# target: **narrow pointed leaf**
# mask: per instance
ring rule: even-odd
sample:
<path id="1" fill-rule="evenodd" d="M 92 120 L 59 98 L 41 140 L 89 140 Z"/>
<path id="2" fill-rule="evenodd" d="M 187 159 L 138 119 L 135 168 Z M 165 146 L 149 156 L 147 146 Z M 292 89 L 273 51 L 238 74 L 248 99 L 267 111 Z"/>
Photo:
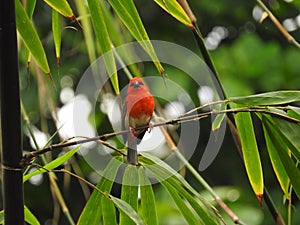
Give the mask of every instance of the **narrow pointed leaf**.
<path id="1" fill-rule="evenodd" d="M 237 113 L 235 118 L 238 131 L 240 136 L 244 161 L 248 177 L 251 185 L 255 193 L 260 200 L 262 198 L 264 185 L 263 182 L 263 175 L 261 163 L 255 136 L 250 113 L 246 112 L 244 113 Z"/>
<path id="2" fill-rule="evenodd" d="M 75 18 L 74 14 L 69 4 L 66 0 L 44 0 L 47 4 L 64 16 L 68 18 L 73 19 Z"/>
<path id="3" fill-rule="evenodd" d="M 287 107 L 291 110 L 288 110 L 288 115 L 299 120 L 300 120 L 300 109 L 299 107 L 289 106 Z"/>
<path id="4" fill-rule="evenodd" d="M 27 174 L 23 177 L 23 182 L 25 182 L 32 177 L 36 175 L 44 173 L 54 169 L 59 166 L 63 164 L 68 160 L 79 150 L 80 146 L 78 146 L 73 149 L 69 151 L 52 161 L 41 168 L 38 169 L 31 173 Z"/>
<path id="5" fill-rule="evenodd" d="M 117 225 L 116 209 L 114 203 L 110 199 L 104 198 L 102 197 L 101 205 L 103 217 L 102 219 L 103 221 L 103 225 Z"/>
<path id="6" fill-rule="evenodd" d="M 86 204 L 83 210 L 77 223 L 77 225 L 99 225 L 99 224 L 101 220 L 102 210 L 101 206 L 103 197 L 103 195 L 96 190 L 94 190 L 90 198 Z M 110 193 L 113 183 L 114 180 L 118 170 L 122 163 L 122 162 L 115 158 L 112 158 L 112 159 L 108 164 L 104 170 L 103 175 L 100 181 L 97 185 L 97 188 L 106 193 Z"/>
<path id="7" fill-rule="evenodd" d="M 145 223 L 146 224 L 150 224 L 154 225 L 158 224 L 158 220 L 156 206 L 154 194 L 151 183 L 145 173 L 145 168 L 141 167 L 138 169 L 139 175 L 140 186 L 141 200 L 140 199 L 142 218 Z"/>
<path id="8" fill-rule="evenodd" d="M 40 225 L 39 221 L 38 220 L 30 210 L 25 206 L 24 207 L 24 214 L 25 220 L 28 224 L 35 225 Z"/>
<path id="9" fill-rule="evenodd" d="M 242 97 L 233 97 L 229 99 L 230 101 L 238 104 L 253 105 L 255 106 L 260 105 L 273 105 L 286 104 L 291 102 L 300 101 L 300 91 L 277 91 L 273 92 L 270 92 L 259 94 Z"/>
<path id="10" fill-rule="evenodd" d="M 278 154 L 285 169 L 285 170 L 289 177 L 293 188 L 298 197 L 299 200 L 300 198 L 300 181 L 299 176 L 300 178 L 300 172 L 292 158 L 290 157 L 289 153 L 286 148 L 286 144 L 280 133 L 277 132 L 277 128 L 270 120 L 265 117 L 264 116 L 263 123 L 270 138 L 276 148 Z"/>
<path id="11" fill-rule="evenodd" d="M 289 196 L 289 185 L 290 181 L 288 176 L 286 172 L 283 164 L 276 150 L 276 148 L 269 135 L 264 125 L 263 130 L 264 128 L 264 134 L 268 151 L 272 166 L 280 185 L 283 192 L 284 192 L 285 196 Z M 286 147 L 285 151 L 288 152 L 287 146 L 284 147 Z"/>
<path id="12" fill-rule="evenodd" d="M 97 0 L 88 0 L 89 8 L 93 25 L 97 39 L 99 45 L 101 50 L 104 61 L 107 71 L 108 75 L 109 75 L 114 88 L 116 94 L 118 95 L 119 93 L 119 87 L 115 61 L 112 49 L 111 41 L 109 36 L 104 18 L 103 10 L 99 1 Z"/>
<path id="13" fill-rule="evenodd" d="M 111 200 L 113 201 L 115 205 L 119 210 L 125 214 L 132 220 L 134 224 L 139 225 L 144 225 L 144 223 L 140 217 L 134 209 L 126 202 L 120 199 L 116 198 L 112 196 L 110 196 Z"/>
<path id="14" fill-rule="evenodd" d="M 61 44 L 61 28 L 60 17 L 59 13 L 55 10 L 52 10 L 52 31 L 54 40 L 55 50 L 57 61 L 58 68 L 60 66 L 60 62 Z"/>
<path id="15" fill-rule="evenodd" d="M 138 174 L 137 167 L 132 165 L 128 165 L 125 170 L 122 182 L 122 184 L 121 199 L 126 202 L 136 211 L 137 211 L 138 201 L 138 189 L 139 179 Z M 120 224 L 123 225 L 136 224 L 132 221 L 130 217 L 124 213 L 120 213 Z"/>
<path id="16" fill-rule="evenodd" d="M 177 1 L 175 0 L 154 0 L 158 5 L 175 18 L 182 23 L 187 26 L 192 28 L 193 26 L 193 25 L 188 16 Z"/>
<path id="17" fill-rule="evenodd" d="M 141 46 L 142 46 L 152 59 L 152 60 L 160 74 L 164 76 L 164 70 L 161 64 L 158 59 L 154 49 L 150 41 L 147 33 L 144 27 L 140 17 L 136 8 L 134 4 L 133 0 L 122 1 L 118 0 L 107 0 L 116 12 L 124 24 L 131 33 L 134 38 L 138 41 L 140 41 Z"/>
<path id="18" fill-rule="evenodd" d="M 45 52 L 38 35 L 36 30 L 33 25 L 25 11 L 19 0 L 15 0 L 16 12 L 16 19 L 17 29 L 23 41 L 30 52 L 40 67 L 45 73 L 49 75 L 50 74 L 50 70 Z"/>

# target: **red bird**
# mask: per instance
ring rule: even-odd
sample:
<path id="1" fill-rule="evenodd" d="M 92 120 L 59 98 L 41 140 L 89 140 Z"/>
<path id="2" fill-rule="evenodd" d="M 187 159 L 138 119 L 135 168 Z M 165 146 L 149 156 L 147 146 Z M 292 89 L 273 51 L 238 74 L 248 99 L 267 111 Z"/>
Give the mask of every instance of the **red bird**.
<path id="1" fill-rule="evenodd" d="M 135 145 L 140 143 L 147 129 L 135 130 L 138 128 L 148 126 L 152 118 L 152 115 L 154 111 L 154 106 L 155 106 L 153 97 L 146 86 L 144 82 L 141 78 L 135 77 L 130 80 L 123 110 L 123 121 L 124 125 L 123 128 L 128 127 L 132 133 L 128 137 L 124 137 L 125 143 L 128 138 L 128 155 L 127 157 L 128 163 L 137 164 L 137 162 L 131 162 L 137 159 L 130 159 L 130 151 L 134 148 L 130 147 L 130 143 L 131 142 L 129 137 L 132 135 L 137 138 Z M 134 153 L 136 155 L 136 148 Z"/>

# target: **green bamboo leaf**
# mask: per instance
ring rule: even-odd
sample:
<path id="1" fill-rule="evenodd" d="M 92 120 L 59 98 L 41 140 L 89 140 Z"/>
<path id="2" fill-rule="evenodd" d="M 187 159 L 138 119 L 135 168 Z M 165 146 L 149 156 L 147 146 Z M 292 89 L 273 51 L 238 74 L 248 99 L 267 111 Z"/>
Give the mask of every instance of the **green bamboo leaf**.
<path id="1" fill-rule="evenodd" d="M 290 181 L 288 177 L 288 175 L 285 170 L 281 160 L 271 139 L 267 131 L 265 126 L 263 126 L 264 134 L 268 151 L 272 166 L 280 185 L 282 190 L 287 198 L 288 195 L 289 197 L 289 185 Z M 286 147 L 285 151 L 288 152 L 287 146 L 284 147 Z"/>
<path id="2" fill-rule="evenodd" d="M 140 17 L 136 8 L 134 4 L 133 0 L 122 1 L 118 0 L 108 0 L 110 4 L 116 12 L 124 24 L 131 33 L 134 38 L 138 41 L 139 41 L 141 45 L 149 55 L 152 59 L 152 60 L 160 74 L 164 76 L 164 70 L 161 64 L 158 59 L 154 49 L 150 41 L 147 33 L 144 27 Z"/>
<path id="3" fill-rule="evenodd" d="M 86 204 L 81 214 L 77 223 L 77 225 L 97 225 L 99 224 L 101 220 L 102 210 L 101 206 L 102 204 L 103 194 L 99 193 L 97 190 L 94 190 L 90 198 Z M 103 172 L 103 175 L 100 181 L 97 185 L 97 188 L 101 190 L 106 193 L 110 193 L 113 183 L 114 180 L 118 170 L 122 163 L 119 159 L 120 158 L 112 158 L 111 160 L 106 167 Z"/>
<path id="4" fill-rule="evenodd" d="M 151 183 L 150 182 L 145 172 L 145 168 L 141 167 L 140 167 L 138 171 L 139 172 L 140 190 L 141 200 L 140 205 L 141 203 L 141 208 L 142 218 L 145 223 L 146 224 L 150 224 L 154 225 L 158 224 L 158 220 L 156 207 L 155 198 Z"/>
<path id="5" fill-rule="evenodd" d="M 144 225 L 144 224 L 142 220 L 135 210 L 126 202 L 120 199 L 116 198 L 112 196 L 110 196 L 111 200 L 113 201 L 115 205 L 120 211 L 128 216 L 134 223 L 134 224 L 139 225 Z"/>
<path id="6" fill-rule="evenodd" d="M 0 224 L 4 224 L 4 210 L 1 210 L 0 213 Z"/>
<path id="7" fill-rule="evenodd" d="M 31 173 L 27 174 L 23 177 L 23 182 L 25 182 L 32 177 L 36 175 L 44 173 L 54 169 L 59 166 L 63 164 L 68 160 L 79 150 L 80 146 L 78 146 L 73 149 L 69 151 L 52 161 L 41 168 L 38 169 Z"/>
<path id="8" fill-rule="evenodd" d="M 300 120 L 300 109 L 299 107 L 289 106 L 288 107 L 288 115 L 299 120 Z"/>
<path id="9" fill-rule="evenodd" d="M 61 44 L 61 28 L 60 17 L 59 13 L 55 10 L 52 10 L 52 30 L 54 41 L 56 55 L 58 68 L 60 66 L 60 62 Z"/>
<path id="10" fill-rule="evenodd" d="M 270 138 L 270 139 L 276 147 L 277 153 L 279 156 L 287 174 L 288 174 L 291 183 L 293 188 L 299 199 L 300 199 L 300 181 L 299 176 L 300 178 L 300 172 L 292 158 L 290 156 L 288 150 L 287 152 L 286 143 L 284 139 L 283 139 L 281 134 L 277 131 L 277 127 L 273 125 L 271 120 L 266 117 L 263 118 L 263 123 Z"/>
<path id="11" fill-rule="evenodd" d="M 174 170 L 167 164 L 158 158 L 147 153 L 143 152 L 142 155 L 144 156 L 139 158 L 139 162 L 143 164 L 148 171 L 161 183 L 167 180 L 185 199 L 187 199 L 193 208 L 201 218 L 205 224 L 218 224 L 218 219 L 213 211 L 211 210 L 212 206 L 203 199 L 195 189 L 193 189 L 179 173 Z M 190 194 L 192 192 L 193 196 Z"/>
<path id="12" fill-rule="evenodd" d="M 73 20 L 75 19 L 74 13 L 73 12 L 69 4 L 66 0 L 44 0 L 48 5 L 58 12 L 64 16 Z"/>
<path id="13" fill-rule="evenodd" d="M 126 169 L 125 170 L 122 182 L 121 199 L 126 202 L 136 211 L 137 211 L 138 205 L 138 189 L 139 179 L 138 174 L 137 167 L 133 165 L 127 165 Z M 130 217 L 124 213 L 120 213 L 120 224 L 123 225 L 136 224 L 132 221 Z"/>
<path id="14" fill-rule="evenodd" d="M 185 201 L 180 196 L 178 190 L 173 187 L 170 183 L 163 181 L 162 184 L 167 190 L 170 196 L 173 200 L 179 210 L 184 217 L 188 224 L 194 224 L 192 225 L 201 224 L 203 223 L 200 223 L 199 218 L 197 218 L 195 212 L 192 211 L 190 207 L 187 206 Z"/>
<path id="15" fill-rule="evenodd" d="M 28 0 L 30 1 L 26 1 L 25 10 L 29 18 L 31 19 L 36 5 L 36 0 Z"/>
<path id="16" fill-rule="evenodd" d="M 256 105 L 254 106 L 261 105 L 273 105 L 286 104 L 291 102 L 300 101 L 300 91 L 276 91 L 274 92 L 270 92 L 259 94 L 242 97 L 233 97 L 229 99 L 230 101 L 238 104 L 251 105 Z"/>
<path id="17" fill-rule="evenodd" d="M 28 224 L 35 225 L 40 225 L 39 221 L 38 220 L 30 210 L 25 206 L 24 207 L 24 214 L 25 220 Z"/>
<path id="18" fill-rule="evenodd" d="M 42 45 L 39 37 L 36 30 L 33 25 L 19 0 L 15 0 L 16 12 L 16 22 L 18 31 L 23 41 L 30 52 L 42 70 L 51 77 L 50 71 L 46 55 L 44 49 Z"/>
<path id="19" fill-rule="evenodd" d="M 120 91 L 119 90 L 118 76 L 117 75 L 115 60 L 113 55 L 111 41 L 109 36 L 104 18 L 103 11 L 100 2 L 97 0 L 88 0 L 89 9 L 91 14 L 91 17 L 98 43 L 101 50 L 105 65 L 116 94 L 118 95 Z"/>
<path id="20" fill-rule="evenodd" d="M 240 136 L 242 147 L 243 156 L 246 169 L 250 183 L 253 189 L 259 200 L 261 200 L 263 193 L 264 184 L 263 183 L 263 175 L 261 163 L 255 136 L 253 127 L 252 123 L 251 114 L 247 112 L 243 113 L 237 113 L 235 118 L 238 131 Z"/>
<path id="21" fill-rule="evenodd" d="M 102 219 L 103 221 L 103 225 L 117 225 L 116 209 L 114 203 L 110 199 L 104 198 L 102 197 L 101 205 L 103 217 Z"/>
<path id="22" fill-rule="evenodd" d="M 177 1 L 175 0 L 154 0 L 158 5 L 175 18 L 182 23 L 187 26 L 193 28 L 193 25 L 188 16 Z"/>

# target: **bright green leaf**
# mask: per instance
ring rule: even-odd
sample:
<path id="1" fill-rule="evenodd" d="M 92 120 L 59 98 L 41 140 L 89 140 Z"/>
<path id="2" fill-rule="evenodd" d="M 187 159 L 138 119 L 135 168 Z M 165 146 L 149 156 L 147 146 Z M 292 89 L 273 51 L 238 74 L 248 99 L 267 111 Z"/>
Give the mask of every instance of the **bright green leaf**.
<path id="1" fill-rule="evenodd" d="M 140 167 L 138 171 L 139 172 L 140 190 L 141 198 L 140 200 L 142 217 L 145 224 L 150 224 L 154 225 L 158 224 L 158 220 L 156 208 L 155 198 L 151 183 L 150 182 L 145 172 L 145 168 L 141 167 Z"/>
<path id="2" fill-rule="evenodd" d="M 264 186 L 263 181 L 263 175 L 261 163 L 259 153 L 257 146 L 256 140 L 252 123 L 251 114 L 247 112 L 243 113 L 237 113 L 235 118 L 238 131 L 240 136 L 242 147 L 243 156 L 246 169 L 250 183 L 254 191 L 258 198 L 261 198 L 263 194 L 263 190 Z"/>
<path id="3" fill-rule="evenodd" d="M 175 18 L 182 23 L 192 28 L 193 26 L 188 16 L 177 1 L 175 0 L 154 0 L 158 5 Z"/>
<path id="4" fill-rule="evenodd" d="M 75 17 L 71 8 L 69 4 L 66 0 L 44 0 L 47 4 L 64 16 L 69 18 L 73 20 Z"/>
<path id="5" fill-rule="evenodd" d="M 44 173 L 54 169 L 59 166 L 63 164 L 68 160 L 79 150 L 80 146 L 77 146 L 77 147 L 69 151 L 52 161 L 47 164 L 41 168 L 38 169 L 31 173 L 27 174 L 23 177 L 23 182 L 25 182 L 32 177 L 36 175 Z"/>
<path id="6" fill-rule="evenodd" d="M 287 174 L 282 163 L 278 154 L 277 153 L 276 148 L 269 135 L 264 125 L 263 130 L 264 128 L 264 134 L 269 155 L 272 165 L 274 171 L 281 187 L 282 191 L 284 192 L 285 196 L 288 196 L 289 194 L 289 179 Z M 287 148 L 285 151 L 288 152 Z M 285 146 L 286 148 L 288 147 L 286 146 Z"/>
<path id="7" fill-rule="evenodd" d="M 260 105 L 275 105 L 284 104 L 297 101 L 300 101 L 300 91 L 277 91 L 273 92 L 270 92 L 259 94 L 242 97 L 233 97 L 229 99 L 230 101 L 238 104 L 251 105 L 255 106 Z"/>
<path id="8" fill-rule="evenodd" d="M 15 0 L 16 14 L 16 19 L 17 29 L 23 41 L 30 52 L 40 67 L 46 74 L 50 75 L 50 71 L 46 55 L 44 49 L 42 45 L 39 37 L 36 30 L 33 25 L 25 11 L 20 1 L 19 0 Z"/>
<path id="9" fill-rule="evenodd" d="M 103 217 L 102 219 L 103 221 L 103 225 L 117 225 L 116 209 L 114 203 L 109 199 L 102 197 L 101 205 Z"/>
<path id="10" fill-rule="evenodd" d="M 158 59 L 154 49 L 150 41 L 147 33 L 144 27 L 140 17 L 136 8 L 134 4 L 133 0 L 122 1 L 118 0 L 108 0 L 110 4 L 116 12 L 129 31 L 131 32 L 132 36 L 136 39 L 149 55 L 152 59 L 152 60 L 160 74 L 162 75 L 164 74 L 164 70 L 161 64 Z"/>
<path id="11" fill-rule="evenodd" d="M 137 167 L 133 165 L 127 165 L 126 169 L 125 170 L 122 182 L 121 199 L 126 202 L 136 211 L 137 211 L 138 201 L 138 189 L 139 179 L 138 174 Z M 120 213 L 120 224 L 123 225 L 127 225 L 132 224 L 134 225 L 134 221 L 131 220 L 129 216 L 124 213 Z"/>
<path id="12" fill-rule="evenodd" d="M 280 133 L 278 133 L 277 128 L 270 120 L 265 117 L 264 116 L 263 123 L 270 138 L 270 139 L 276 147 L 277 152 L 285 169 L 285 170 L 289 177 L 293 188 L 299 199 L 300 199 L 300 181 L 299 176 L 300 178 L 300 172 L 292 158 L 290 156 L 288 151 L 287 150 L 285 141 Z"/>
<path id="13" fill-rule="evenodd" d="M 25 220 L 28 224 L 35 225 L 40 225 L 39 221 L 37 219 L 29 209 L 25 206 L 24 207 L 24 214 Z"/>

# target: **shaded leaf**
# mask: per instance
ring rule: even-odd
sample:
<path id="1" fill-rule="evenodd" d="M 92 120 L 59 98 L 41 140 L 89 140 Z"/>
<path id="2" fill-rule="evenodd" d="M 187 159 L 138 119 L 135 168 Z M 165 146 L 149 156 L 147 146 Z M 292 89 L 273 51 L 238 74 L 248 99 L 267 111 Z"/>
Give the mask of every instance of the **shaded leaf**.
<path id="1" fill-rule="evenodd" d="M 119 93 L 119 87 L 118 78 L 117 74 L 115 61 L 112 49 L 111 41 L 109 36 L 104 18 L 103 11 L 100 2 L 97 0 L 88 0 L 89 8 L 91 15 L 91 17 L 95 32 L 102 54 L 107 71 L 108 74 L 112 83 L 116 94 L 118 95 Z"/>
<path id="2" fill-rule="evenodd" d="M 248 112 L 242 113 L 237 113 L 235 117 L 236 125 L 240 136 L 242 147 L 244 162 L 250 183 L 255 193 L 260 200 L 263 194 L 264 183 L 263 185 L 263 175 L 261 163 L 255 136 L 253 127 L 252 123 L 251 114 Z"/>
<path id="3" fill-rule="evenodd" d="M 125 170 L 122 182 L 121 199 L 129 204 L 133 209 L 133 210 L 137 211 L 138 205 L 138 189 L 139 179 L 138 174 L 137 167 L 133 165 L 127 165 L 126 169 Z M 132 221 L 130 217 L 124 213 L 120 213 L 120 224 L 131 224 L 135 225 L 134 221 Z"/>
<path id="4" fill-rule="evenodd" d="M 52 31 L 54 40 L 55 50 L 57 61 L 58 68 L 60 66 L 60 62 L 61 44 L 61 28 L 60 17 L 59 13 L 56 10 L 52 10 Z"/>
<path id="5" fill-rule="evenodd" d="M 143 221 L 147 224 L 155 225 L 158 224 L 158 220 L 156 206 L 154 194 L 152 186 L 145 172 L 145 168 L 141 167 L 140 167 L 138 171 L 139 175 L 140 187 L 140 196 L 141 194 L 140 200 L 140 204 L 142 216 Z"/>
<path id="6" fill-rule="evenodd" d="M 36 175 L 44 173 L 54 169 L 59 166 L 63 164 L 68 160 L 79 150 L 80 146 L 78 146 L 73 149 L 67 152 L 54 160 L 43 166 L 43 167 L 36 170 L 31 173 L 27 174 L 23 177 L 23 182 L 25 182 L 32 177 Z"/>
<path id="7" fill-rule="evenodd" d="M 101 219 L 102 211 L 101 205 L 102 205 L 103 194 L 100 193 L 96 190 L 94 190 L 90 198 L 86 204 L 82 212 L 77 223 L 77 225 L 99 225 Z M 97 187 L 101 190 L 106 193 L 110 193 L 113 183 L 114 180 L 118 170 L 122 163 L 122 162 L 115 158 L 112 158 L 111 160 L 106 167 L 103 172 L 103 175 L 100 181 L 97 185 Z"/>
<path id="8" fill-rule="evenodd" d="M 275 105 L 284 104 L 297 101 L 300 101 L 300 91 L 277 91 L 273 92 L 270 92 L 259 94 L 242 97 L 233 97 L 229 99 L 230 101 L 238 104 L 253 105 L 255 106 L 260 105 Z"/>

